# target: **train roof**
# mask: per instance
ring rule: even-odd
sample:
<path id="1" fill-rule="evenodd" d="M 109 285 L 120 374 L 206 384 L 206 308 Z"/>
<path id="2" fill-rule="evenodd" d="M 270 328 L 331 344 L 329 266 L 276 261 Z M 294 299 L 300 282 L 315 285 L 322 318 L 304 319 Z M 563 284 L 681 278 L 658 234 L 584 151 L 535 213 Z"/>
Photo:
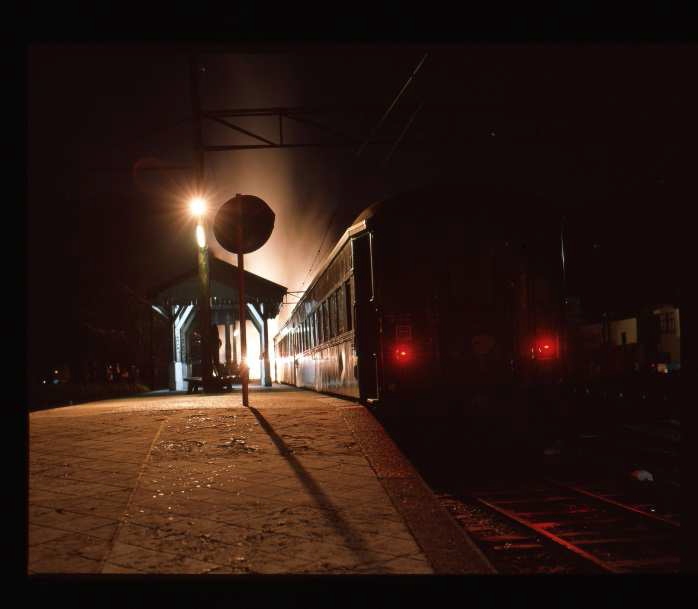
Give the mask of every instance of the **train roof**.
<path id="1" fill-rule="evenodd" d="M 350 237 L 366 229 L 374 222 L 398 218 L 402 221 L 412 222 L 420 216 L 424 218 L 432 217 L 434 221 L 443 222 L 449 216 L 458 216 L 470 219 L 479 218 L 483 220 L 490 219 L 498 225 L 505 223 L 514 226 L 522 225 L 522 220 L 541 222 L 532 216 L 548 216 L 551 221 L 559 216 L 550 202 L 535 193 L 521 192 L 492 184 L 454 182 L 442 182 L 399 193 L 374 202 L 363 210 L 349 225 L 317 271 L 304 293 L 309 293 L 319 278 L 332 262 L 342 247 Z M 295 305 L 283 327 L 291 323 L 294 313 L 306 301 L 305 294 Z M 507 206 L 506 218 L 496 206 L 497 202 Z M 531 214 L 534 209 L 542 214 Z M 436 198 L 441 205 L 433 204 Z M 518 205 L 512 205 L 512 200 L 517 201 Z M 482 201 L 486 202 L 485 206 L 477 203 Z"/>
<path id="2" fill-rule="evenodd" d="M 307 299 L 307 295 L 315 285 L 322 274 L 329 266 L 350 237 L 360 232 L 366 228 L 366 222 L 361 220 L 352 223 L 344 232 L 331 251 L 325 258 L 323 263 L 313 277 L 311 282 L 306 289 L 303 296 L 295 304 L 289 316 L 282 326 L 282 328 L 291 323 L 293 316 L 296 311 Z M 283 333 L 280 330 L 279 334 Z"/>

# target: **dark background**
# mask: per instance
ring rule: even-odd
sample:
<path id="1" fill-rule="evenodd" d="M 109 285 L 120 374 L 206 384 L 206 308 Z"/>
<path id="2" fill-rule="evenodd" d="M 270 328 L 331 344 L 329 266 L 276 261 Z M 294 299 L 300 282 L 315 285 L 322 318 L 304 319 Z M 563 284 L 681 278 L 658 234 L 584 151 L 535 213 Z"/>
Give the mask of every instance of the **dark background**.
<path id="1" fill-rule="evenodd" d="M 260 45 L 200 55 L 202 108 L 209 109 L 284 106 L 338 106 L 346 109 L 326 120 L 361 139 L 374 128 L 425 53 L 428 58 L 377 134 L 395 139 L 419 105 L 424 104 L 406 136 L 386 163 L 392 145 L 368 145 L 358 157 L 356 146 L 206 153 L 206 182 L 213 210 L 238 192 L 262 196 L 276 213 L 276 228 L 269 242 L 245 262 L 248 269 L 293 290 L 301 290 L 352 219 L 372 201 L 434 180 L 459 178 L 539 193 L 565 214 L 569 293 L 580 296 L 588 311 L 621 309 L 678 299 L 686 258 L 689 161 L 692 157 L 688 142 L 695 108 L 692 78 L 697 57 L 695 46 L 671 44 L 309 44 Z M 192 163 L 192 130 L 187 45 L 133 44 L 35 44 L 27 49 L 27 279 L 29 362 L 37 368 L 67 359 L 77 329 L 87 321 L 105 331 L 125 327 L 124 286 L 139 295 L 195 264 L 195 245 L 185 201 L 192 188 L 191 171 L 151 171 L 165 165 L 184 165 Z M 251 143 L 247 137 L 206 122 L 206 144 Z M 274 140 L 276 124 L 272 120 L 248 119 L 233 122 Z M 284 137 L 306 142 L 321 137 L 309 129 L 288 130 Z"/>

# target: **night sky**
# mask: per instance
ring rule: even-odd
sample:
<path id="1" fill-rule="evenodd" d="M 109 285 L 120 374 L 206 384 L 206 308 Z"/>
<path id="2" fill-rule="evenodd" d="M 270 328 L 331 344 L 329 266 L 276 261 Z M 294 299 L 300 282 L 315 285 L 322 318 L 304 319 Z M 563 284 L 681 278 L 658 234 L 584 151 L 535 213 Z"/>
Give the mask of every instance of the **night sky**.
<path id="1" fill-rule="evenodd" d="M 362 139 L 375 126 L 426 52 L 426 61 L 376 135 L 396 138 L 418 107 L 423 104 L 401 144 L 386 163 L 391 145 L 369 145 L 357 158 L 356 147 L 211 152 L 206 154 L 206 183 L 214 209 L 238 192 L 262 196 L 276 213 L 276 228 L 268 244 L 245 260 L 247 269 L 294 290 L 300 290 L 353 217 L 376 199 L 441 178 L 484 181 L 539 193 L 564 210 L 568 218 L 570 290 L 582 295 L 583 303 L 620 308 L 640 302 L 675 298 L 683 264 L 681 215 L 688 203 L 689 130 L 695 109 L 691 93 L 697 50 L 688 46 L 546 45 L 391 46 L 275 46 L 272 53 L 201 54 L 201 96 L 203 109 L 296 106 L 344 108 L 326 117 L 327 122 Z M 186 165 L 192 163 L 192 132 L 188 56 L 171 47 L 115 45 L 37 45 L 30 47 L 27 64 L 28 236 L 28 315 L 30 348 L 59 351 L 69 326 L 93 308 L 109 316 L 109 287 L 120 281 L 142 294 L 195 263 L 195 242 L 185 203 L 192 186 L 191 171 L 148 171 L 161 165 Z M 253 143 L 247 137 L 207 121 L 204 138 L 206 144 Z M 270 119 L 243 119 L 235 123 L 275 141 L 277 125 Z M 288 126 L 287 140 L 319 140 L 316 131 Z"/>

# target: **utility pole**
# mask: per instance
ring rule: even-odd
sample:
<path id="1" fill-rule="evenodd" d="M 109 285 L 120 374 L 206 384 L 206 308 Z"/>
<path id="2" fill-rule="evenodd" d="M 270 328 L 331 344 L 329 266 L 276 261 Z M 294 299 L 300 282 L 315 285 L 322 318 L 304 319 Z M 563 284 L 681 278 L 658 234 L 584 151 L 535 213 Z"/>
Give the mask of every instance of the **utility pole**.
<path id="1" fill-rule="evenodd" d="M 210 294 L 209 255 L 208 246 L 205 239 L 198 244 L 199 294 L 199 305 L 198 309 L 201 340 L 202 384 L 205 392 L 211 389 L 212 370 L 210 324 Z M 193 125 L 193 140 L 195 191 L 195 196 L 203 198 L 204 168 L 204 157 L 201 114 L 199 90 L 199 77 L 198 58 L 196 53 L 190 53 L 190 78 Z M 200 220 L 205 238 L 206 229 L 206 217 L 203 213 Z"/>

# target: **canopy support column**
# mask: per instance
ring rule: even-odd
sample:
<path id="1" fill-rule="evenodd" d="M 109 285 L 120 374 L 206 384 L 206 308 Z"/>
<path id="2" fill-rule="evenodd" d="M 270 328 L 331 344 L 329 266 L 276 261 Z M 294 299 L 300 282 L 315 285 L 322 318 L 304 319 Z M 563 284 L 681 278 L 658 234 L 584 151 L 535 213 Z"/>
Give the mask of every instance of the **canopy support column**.
<path id="1" fill-rule="evenodd" d="M 177 323 L 182 307 L 178 305 L 174 305 L 169 308 L 168 320 L 169 319 L 171 343 L 171 353 L 170 362 L 168 368 L 168 386 L 171 391 L 175 391 L 177 389 L 176 382 L 176 364 L 178 357 Z"/>
<path id="2" fill-rule="evenodd" d="M 238 360 L 237 339 L 235 333 L 237 325 L 237 320 L 233 319 L 232 324 L 232 363 L 236 368 L 238 364 Z"/>
<path id="3" fill-rule="evenodd" d="M 269 356 L 269 341 L 268 318 L 265 312 L 263 303 L 262 305 L 263 333 L 263 348 L 262 352 L 263 356 L 264 386 L 268 387 L 272 387 L 272 381 Z"/>
<path id="4" fill-rule="evenodd" d="M 231 367 L 231 333 L 230 324 L 227 320 L 224 326 L 225 330 L 225 359 L 226 371 L 230 373 Z"/>

